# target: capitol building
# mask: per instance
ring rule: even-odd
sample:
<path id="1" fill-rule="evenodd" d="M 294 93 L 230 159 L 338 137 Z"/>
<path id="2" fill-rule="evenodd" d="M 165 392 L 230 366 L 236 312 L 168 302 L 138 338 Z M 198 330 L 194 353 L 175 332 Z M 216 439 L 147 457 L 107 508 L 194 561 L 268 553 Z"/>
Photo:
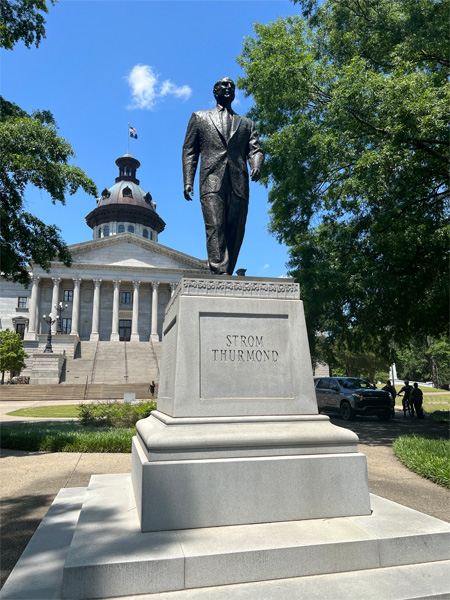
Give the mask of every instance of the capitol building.
<path id="1" fill-rule="evenodd" d="M 209 274 L 208 262 L 159 244 L 159 236 L 165 228 L 165 223 L 158 214 L 150 193 L 141 186 L 136 174 L 141 163 L 129 154 L 117 158 L 118 175 L 113 186 L 103 189 L 94 209 L 86 216 L 86 222 L 93 232 L 91 240 L 68 246 L 74 263 L 69 268 L 58 262 L 52 262 L 48 273 L 36 265 L 30 265 L 30 284 L 27 289 L 21 284 L 1 281 L 0 300 L 0 329 L 12 329 L 23 337 L 26 351 L 30 356 L 23 374 L 31 375 L 31 383 L 54 383 L 81 382 L 86 378 L 89 382 L 118 383 L 135 379 L 150 380 L 158 375 L 156 366 L 151 373 L 135 372 L 146 368 L 143 362 L 133 362 L 133 356 L 158 356 L 165 310 L 177 284 L 183 275 Z M 59 318 L 51 325 L 54 356 L 44 353 L 49 327 L 42 316 L 51 314 L 55 317 L 57 312 Z M 128 374 L 122 374 L 122 357 L 128 353 Z M 109 363 L 109 369 L 95 369 L 94 361 Z M 79 368 L 84 361 L 85 369 Z"/>

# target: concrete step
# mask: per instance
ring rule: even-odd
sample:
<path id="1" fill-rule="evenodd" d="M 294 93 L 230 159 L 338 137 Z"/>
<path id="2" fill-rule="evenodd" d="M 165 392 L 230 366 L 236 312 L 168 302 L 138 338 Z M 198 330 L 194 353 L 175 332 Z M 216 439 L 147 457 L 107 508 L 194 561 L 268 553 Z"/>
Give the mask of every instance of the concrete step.
<path id="1" fill-rule="evenodd" d="M 89 488 L 63 488 L 59 493 L 3 588 L 1 600 L 47 600 L 51 598 L 108 598 L 112 600 L 233 600 L 410 600 L 428 599 L 442 600 L 450 598 L 449 524 L 372 495 L 373 511 L 371 516 L 210 528 L 169 532 L 140 533 L 129 475 L 92 476 Z M 48 560 L 40 561 L 44 552 Z"/>
<path id="2" fill-rule="evenodd" d="M 0 401 L 27 401 L 34 402 L 55 400 L 53 401 L 78 400 L 119 400 L 123 399 L 125 393 L 136 393 L 136 399 L 150 399 L 150 394 L 148 390 L 148 382 L 140 384 L 139 383 L 111 384 L 89 384 L 86 389 L 86 385 L 58 384 L 60 385 L 5 385 L 0 387 Z"/>
<path id="3" fill-rule="evenodd" d="M 74 359 L 67 359 L 64 374 L 64 383 L 83 383 L 87 382 L 95 384 L 148 383 L 152 380 L 159 381 L 159 369 L 152 342 L 111 342 L 105 341 L 79 343 Z"/>

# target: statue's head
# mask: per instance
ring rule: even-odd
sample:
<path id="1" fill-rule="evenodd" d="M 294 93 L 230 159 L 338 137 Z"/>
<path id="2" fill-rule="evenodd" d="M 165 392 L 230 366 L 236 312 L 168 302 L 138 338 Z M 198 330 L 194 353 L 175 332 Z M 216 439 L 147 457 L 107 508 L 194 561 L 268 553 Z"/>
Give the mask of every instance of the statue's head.
<path id="1" fill-rule="evenodd" d="M 226 77 L 217 81 L 214 86 L 213 91 L 214 96 L 217 102 L 222 105 L 228 104 L 232 103 L 235 97 L 235 85 L 232 79 Z"/>

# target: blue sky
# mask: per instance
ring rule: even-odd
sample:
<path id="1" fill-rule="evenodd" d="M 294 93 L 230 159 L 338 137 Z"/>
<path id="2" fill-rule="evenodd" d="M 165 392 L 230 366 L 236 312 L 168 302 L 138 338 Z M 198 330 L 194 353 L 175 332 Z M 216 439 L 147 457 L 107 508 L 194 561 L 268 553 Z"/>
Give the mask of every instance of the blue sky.
<path id="1" fill-rule="evenodd" d="M 198 174 L 196 180 L 194 203 L 184 200 L 181 161 L 181 150 L 188 121 L 192 111 L 210 108 L 214 103 L 212 88 L 215 81 L 224 76 L 236 77 L 243 74 L 236 62 L 236 56 L 241 52 L 243 38 L 253 34 L 252 23 L 257 21 L 265 23 L 298 11 L 289 0 L 120 1 L 110 0 L 59 0 L 46 17 L 46 38 L 39 47 L 28 50 L 21 42 L 11 51 L 2 51 L 1 92 L 6 99 L 15 102 L 25 110 L 46 109 L 53 113 L 59 126 L 59 134 L 70 142 L 76 153 L 75 162 L 95 181 L 99 191 L 112 185 L 118 173 L 114 160 L 127 151 L 128 122 L 138 130 L 138 140 L 130 140 L 130 153 L 142 163 L 138 173 L 142 188 L 151 193 L 159 214 L 167 224 L 159 239 L 160 243 L 202 259 L 206 258 L 204 226 L 198 197 Z M 287 250 L 267 232 L 268 215 L 267 188 L 252 182 L 246 234 L 236 268 L 247 268 L 247 275 L 277 277 L 286 274 Z M 95 200 L 81 192 L 67 198 L 66 206 L 52 205 L 45 192 L 29 189 L 27 193 L 27 209 L 48 223 L 56 223 L 68 245 L 88 240 L 93 237 L 83 218 L 95 207 Z M 243 115 L 252 104 L 239 91 L 233 109 Z"/>

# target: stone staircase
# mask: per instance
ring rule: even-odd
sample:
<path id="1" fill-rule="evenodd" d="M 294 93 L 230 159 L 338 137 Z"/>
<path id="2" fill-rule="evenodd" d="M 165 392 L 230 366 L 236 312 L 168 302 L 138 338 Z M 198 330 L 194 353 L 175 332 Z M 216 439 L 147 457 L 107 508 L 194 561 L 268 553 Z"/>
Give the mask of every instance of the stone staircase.
<path id="1" fill-rule="evenodd" d="M 161 343 L 141 342 L 115 342 L 101 341 L 97 342 L 81 341 L 73 358 L 68 358 L 62 380 L 63 385 L 86 384 L 112 384 L 143 383 L 149 384 L 151 380 L 158 381 L 159 377 L 158 354 L 159 356 Z"/>
<path id="2" fill-rule="evenodd" d="M 127 384 L 105 384 L 73 385 L 69 384 L 61 385 L 8 385 L 0 386 L 0 401 L 37 402 L 42 401 L 97 400 L 123 400 L 125 393 L 135 393 L 137 400 L 150 399 L 150 394 L 148 388 L 148 383 L 142 384 L 131 383 Z"/>
<path id="3" fill-rule="evenodd" d="M 86 381 L 91 382 L 91 376 L 98 342 L 83 341 L 78 343 L 75 353 L 73 358 L 68 357 L 61 377 L 61 383 L 73 385 L 80 384 L 85 385 Z"/>

